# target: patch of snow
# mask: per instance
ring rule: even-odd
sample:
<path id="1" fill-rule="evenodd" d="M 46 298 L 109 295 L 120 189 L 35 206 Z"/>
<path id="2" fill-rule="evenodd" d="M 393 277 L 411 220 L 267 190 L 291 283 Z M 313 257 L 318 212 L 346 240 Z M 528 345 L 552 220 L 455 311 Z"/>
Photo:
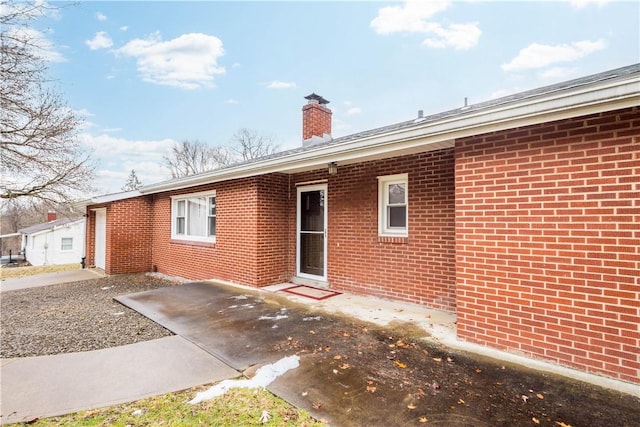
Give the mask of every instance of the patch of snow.
<path id="1" fill-rule="evenodd" d="M 299 356 L 293 355 L 281 359 L 273 364 L 264 366 L 258 369 L 254 377 L 250 379 L 232 380 L 225 380 L 213 386 L 205 391 L 197 393 L 193 399 L 187 403 L 191 404 L 196 404 L 222 395 L 232 388 L 256 388 L 260 387 L 265 388 L 278 377 L 290 370 L 299 367 Z"/>
<path id="2" fill-rule="evenodd" d="M 243 304 L 242 307 L 248 308 L 252 308 L 256 307 L 252 304 L 248 304 L 250 303 L 246 304 Z"/>
<path id="3" fill-rule="evenodd" d="M 241 300 L 245 300 L 249 298 L 249 296 L 247 295 L 239 295 L 235 296 L 231 296 L 230 299 Z"/>
<path id="4" fill-rule="evenodd" d="M 322 317 L 320 316 L 314 316 L 312 317 L 304 317 L 302 320 L 306 322 L 307 321 L 318 321 L 322 319 Z"/>
<path id="5" fill-rule="evenodd" d="M 239 306 L 235 304 L 228 307 L 229 308 L 236 308 Z"/>
<path id="6" fill-rule="evenodd" d="M 257 319 L 260 320 L 279 320 L 288 318 L 288 315 L 277 315 L 275 316 L 261 316 Z"/>
<path id="7" fill-rule="evenodd" d="M 101 290 L 108 290 L 113 288 L 116 286 L 110 286 L 106 287 L 101 287 Z"/>
<path id="8" fill-rule="evenodd" d="M 125 314 L 124 312 L 115 312 L 117 313 L 112 313 L 112 315 L 117 316 L 121 316 Z"/>

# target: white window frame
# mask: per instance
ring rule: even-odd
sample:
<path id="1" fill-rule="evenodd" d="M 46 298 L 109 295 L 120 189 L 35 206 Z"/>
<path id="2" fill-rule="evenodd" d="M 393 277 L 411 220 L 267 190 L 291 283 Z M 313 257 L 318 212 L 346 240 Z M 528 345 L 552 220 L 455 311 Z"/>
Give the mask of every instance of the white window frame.
<path id="1" fill-rule="evenodd" d="M 378 181 L 378 232 L 379 236 L 388 237 L 407 237 L 409 230 L 409 196 L 408 173 L 382 176 L 377 177 Z M 389 192 L 388 190 L 389 186 L 395 184 L 404 184 L 405 190 L 405 227 L 388 227 L 388 212 L 387 208 L 389 204 L 388 196 Z"/>
<path id="2" fill-rule="evenodd" d="M 209 235 L 209 225 L 211 217 L 216 217 L 216 214 L 212 214 L 211 206 L 211 199 L 214 198 L 217 205 L 216 191 L 211 191 L 194 193 L 171 196 L 171 239 L 176 240 L 211 243 L 216 243 L 215 230 L 213 235 Z M 203 217 L 204 224 L 200 226 L 205 230 L 206 236 L 196 235 L 191 235 L 187 234 L 190 227 L 188 209 L 190 199 L 204 198 L 206 205 L 206 213 Z M 184 233 L 178 235 L 177 224 L 177 207 L 179 202 L 184 202 Z"/>
<path id="3" fill-rule="evenodd" d="M 73 237 L 62 237 L 60 243 L 60 250 L 66 252 L 73 251 Z M 66 249 L 64 247 L 64 242 L 65 240 L 69 240 L 71 243 L 70 248 Z"/>

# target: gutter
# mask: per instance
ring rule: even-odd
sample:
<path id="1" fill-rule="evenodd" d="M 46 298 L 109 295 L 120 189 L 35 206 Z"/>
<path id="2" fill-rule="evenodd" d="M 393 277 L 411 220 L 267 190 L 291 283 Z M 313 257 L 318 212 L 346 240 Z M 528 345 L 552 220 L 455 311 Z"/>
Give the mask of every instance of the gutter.
<path id="1" fill-rule="evenodd" d="M 456 139 L 523 126 L 636 106 L 640 105 L 640 72 L 630 74 L 558 90 L 486 107 L 472 106 L 454 111 L 451 116 L 429 121 L 428 117 L 414 126 L 364 137 L 341 143 L 329 144 L 249 163 L 145 186 L 140 189 L 140 194 L 152 194 L 205 184 L 278 172 L 289 173 L 325 166 L 329 162 L 353 162 L 405 153 L 453 147 Z"/>

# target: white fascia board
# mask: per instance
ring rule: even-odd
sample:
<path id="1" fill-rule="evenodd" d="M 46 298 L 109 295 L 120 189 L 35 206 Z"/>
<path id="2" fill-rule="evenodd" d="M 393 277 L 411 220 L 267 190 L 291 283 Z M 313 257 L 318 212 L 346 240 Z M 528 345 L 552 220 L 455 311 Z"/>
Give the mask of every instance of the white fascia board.
<path id="1" fill-rule="evenodd" d="M 411 127 L 374 135 L 343 143 L 322 146 L 280 157 L 258 161 L 207 173 L 145 186 L 140 190 L 142 194 L 151 194 L 205 184 L 277 172 L 288 173 L 313 168 L 323 167 L 330 161 L 344 162 L 370 158 L 392 157 L 400 153 L 420 150 L 424 151 L 452 147 L 456 139 L 497 131 L 636 106 L 640 105 L 640 75 L 636 73 L 621 78 L 602 81 L 582 86 L 561 89 L 557 91 L 488 107 L 484 109 L 458 114 L 435 121 L 418 123 Z"/>
<path id="2" fill-rule="evenodd" d="M 103 195 L 98 196 L 88 199 L 76 202 L 70 205 L 74 208 L 83 208 L 90 205 L 101 204 L 140 196 L 143 194 L 138 190 L 134 190 L 125 192 L 115 193 Z"/>

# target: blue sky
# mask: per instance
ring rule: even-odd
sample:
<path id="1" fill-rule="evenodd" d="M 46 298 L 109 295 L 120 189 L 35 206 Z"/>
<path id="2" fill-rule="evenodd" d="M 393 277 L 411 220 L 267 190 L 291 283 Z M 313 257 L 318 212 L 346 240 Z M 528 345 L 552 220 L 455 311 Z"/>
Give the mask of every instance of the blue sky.
<path id="1" fill-rule="evenodd" d="M 87 120 L 78 137 L 92 150 L 97 166 L 97 193 L 118 192 L 133 168 L 145 185 L 171 178 L 161 159 L 176 141 L 199 139 L 213 145 L 227 145 L 235 132 L 244 126 L 272 137 L 282 150 L 301 144 L 301 110 L 305 96 L 314 91 L 329 100 L 333 113 L 333 137 L 337 137 L 417 117 L 418 109 L 430 114 L 461 106 L 465 98 L 474 103 L 536 87 L 640 62 L 640 2 L 589 0 L 531 2 L 433 1 L 407 1 L 193 2 L 109 2 L 51 3 L 62 8 L 35 23 L 49 44 L 50 75 L 69 106 Z"/>

